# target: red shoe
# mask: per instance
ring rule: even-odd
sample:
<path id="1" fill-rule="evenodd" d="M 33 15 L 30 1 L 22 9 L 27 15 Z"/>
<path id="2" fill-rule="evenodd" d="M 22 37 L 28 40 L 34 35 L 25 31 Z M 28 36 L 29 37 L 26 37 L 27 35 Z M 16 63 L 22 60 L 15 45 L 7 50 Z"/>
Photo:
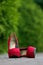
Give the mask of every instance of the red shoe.
<path id="1" fill-rule="evenodd" d="M 35 53 L 36 55 L 35 51 L 36 53 L 36 48 L 31 46 L 30 45 L 27 49 L 27 53 L 26 56 L 30 58 L 35 58 Z"/>
<path id="2" fill-rule="evenodd" d="M 34 58 L 35 58 L 35 54 L 36 48 L 31 46 L 27 47 L 29 48 L 20 48 L 21 56 L 22 57 Z"/>
<path id="3" fill-rule="evenodd" d="M 8 54 L 9 58 L 16 57 L 20 57 L 20 49 L 16 47 L 18 46 L 17 41 L 15 38 L 15 36 L 14 34 L 12 38 L 12 35 L 11 35 L 8 40 Z"/>

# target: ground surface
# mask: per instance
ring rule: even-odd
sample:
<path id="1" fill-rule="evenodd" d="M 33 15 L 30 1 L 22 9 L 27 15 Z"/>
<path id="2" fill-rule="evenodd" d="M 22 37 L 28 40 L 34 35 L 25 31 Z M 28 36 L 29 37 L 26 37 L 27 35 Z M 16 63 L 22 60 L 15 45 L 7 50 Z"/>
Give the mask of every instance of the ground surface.
<path id="1" fill-rule="evenodd" d="M 0 65 L 43 65 L 43 53 L 37 53 L 35 58 L 22 58 L 24 57 L 20 58 L 15 58 L 9 59 L 7 54 L 3 55 L 0 55 Z"/>

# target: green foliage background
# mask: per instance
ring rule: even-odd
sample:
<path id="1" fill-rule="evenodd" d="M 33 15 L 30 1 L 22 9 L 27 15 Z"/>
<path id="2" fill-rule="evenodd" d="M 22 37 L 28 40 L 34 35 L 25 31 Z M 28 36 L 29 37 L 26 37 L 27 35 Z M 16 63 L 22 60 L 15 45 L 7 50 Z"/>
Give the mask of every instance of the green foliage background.
<path id="1" fill-rule="evenodd" d="M 38 1 L 40 0 L 0 0 L 0 53 L 4 53 L 7 52 L 8 46 L 7 44 L 8 38 L 11 32 L 15 32 L 18 38 L 20 48 L 21 47 L 29 47 L 27 46 L 31 45 L 36 47 L 38 52 L 42 52 L 43 50 L 43 4 L 42 6 L 43 0 Z"/>

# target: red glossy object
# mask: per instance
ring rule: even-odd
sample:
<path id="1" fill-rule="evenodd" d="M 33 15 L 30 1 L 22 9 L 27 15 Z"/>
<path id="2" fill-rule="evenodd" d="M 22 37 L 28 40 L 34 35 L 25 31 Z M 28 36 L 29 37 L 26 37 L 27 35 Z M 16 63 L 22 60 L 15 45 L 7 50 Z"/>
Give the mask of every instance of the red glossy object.
<path id="1" fill-rule="evenodd" d="M 30 46 L 27 48 L 27 52 L 26 56 L 30 58 L 35 58 L 35 47 Z"/>
<path id="2" fill-rule="evenodd" d="M 16 42 L 13 40 L 11 41 L 12 36 L 10 36 L 8 40 L 8 54 L 9 58 L 14 57 L 20 57 L 20 49 L 16 47 L 17 43 L 17 39 Z"/>
<path id="3" fill-rule="evenodd" d="M 14 57 L 12 58 L 17 57 L 24 57 L 35 58 L 35 54 L 36 48 L 31 46 L 30 46 L 27 48 L 19 48 L 18 45 L 18 41 L 16 35 L 14 33 L 12 36 L 12 33 L 8 39 L 8 54 L 9 58 L 10 58 Z"/>
<path id="4" fill-rule="evenodd" d="M 18 48 L 12 48 L 14 49 L 9 49 L 8 53 L 9 57 L 20 57 L 20 49 Z"/>

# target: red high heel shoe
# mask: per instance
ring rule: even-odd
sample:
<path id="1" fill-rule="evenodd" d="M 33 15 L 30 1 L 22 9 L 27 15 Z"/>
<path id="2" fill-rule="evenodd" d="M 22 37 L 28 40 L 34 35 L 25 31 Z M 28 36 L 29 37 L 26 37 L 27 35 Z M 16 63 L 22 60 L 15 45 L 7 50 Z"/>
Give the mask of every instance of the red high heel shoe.
<path id="1" fill-rule="evenodd" d="M 20 49 L 18 47 L 18 41 L 15 35 L 16 34 L 11 34 L 8 40 L 8 54 L 9 58 L 16 57 L 20 57 Z"/>
<path id="2" fill-rule="evenodd" d="M 34 58 L 35 58 L 36 50 L 36 48 L 31 46 L 27 47 L 29 48 L 20 48 L 21 56 L 22 57 Z"/>

